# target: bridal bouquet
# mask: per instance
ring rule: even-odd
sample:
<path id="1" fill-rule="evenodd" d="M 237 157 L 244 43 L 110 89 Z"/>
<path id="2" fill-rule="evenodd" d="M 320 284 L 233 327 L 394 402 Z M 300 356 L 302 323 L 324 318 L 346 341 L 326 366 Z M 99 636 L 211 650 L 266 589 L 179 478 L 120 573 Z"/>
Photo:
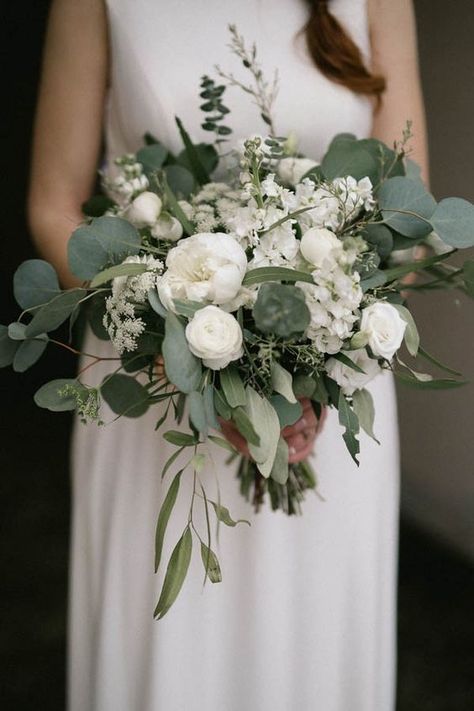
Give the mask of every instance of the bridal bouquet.
<path id="1" fill-rule="evenodd" d="M 22 312 L 17 322 L 0 327 L 0 364 L 21 373 L 36 362 L 50 344 L 64 345 L 50 335 L 69 318 L 71 326 L 81 312 L 98 338 L 110 340 L 116 352 L 109 374 L 97 388 L 87 383 L 88 367 L 102 359 L 86 353 L 90 359 L 76 379 L 58 379 L 44 385 L 34 396 L 38 405 L 54 411 L 76 410 L 84 421 L 101 421 L 101 401 L 105 401 L 117 416 L 139 417 L 158 403 L 161 407 L 157 430 L 171 413 L 179 424 L 185 415 L 190 427 L 163 432 L 163 437 L 177 447 L 161 472 L 164 477 L 183 452 L 189 451 L 187 465 L 174 474 L 157 521 L 156 568 L 160 564 L 165 532 L 186 466 L 191 469 L 194 482 L 191 510 L 198 500 L 205 507 L 207 530 L 203 535 L 189 519 L 170 557 L 155 615 L 161 618 L 175 601 L 187 572 L 194 534 L 198 539 L 206 578 L 215 583 L 221 580 L 220 566 L 211 542 L 210 510 L 225 525 L 237 524 L 219 499 L 210 501 L 198 477 L 205 466 L 207 440 L 237 453 L 218 432 L 221 419 L 231 421 L 247 441 L 250 457 L 240 457 L 238 472 L 242 494 L 258 507 L 268 498 L 272 508 L 297 513 L 306 492 L 317 485 L 309 463 L 288 464 L 288 448 L 280 431 L 301 417 L 300 397 L 310 398 L 318 416 L 326 406 L 337 408 L 346 446 L 357 463 L 360 427 L 374 439 L 374 407 L 367 384 L 383 370 L 390 370 L 403 381 L 420 388 L 456 387 L 464 381 L 420 347 L 417 329 L 404 297 L 404 276 L 419 271 L 425 278 L 411 289 L 460 288 L 474 296 L 474 261 L 455 267 L 447 262 L 457 250 L 474 245 L 474 207 L 463 199 L 447 198 L 436 204 L 407 154 L 409 131 L 391 148 L 374 139 L 359 140 L 350 133 L 336 136 L 320 162 L 299 154 L 293 137 L 278 137 L 270 114 L 277 84 L 265 82 L 253 47 L 249 52 L 233 27 L 232 48 L 253 78 L 249 86 L 218 70 L 225 84 L 204 76 L 201 83 L 203 127 L 215 136 L 211 143 L 194 143 L 180 120 L 176 120 L 184 150 L 176 156 L 149 134 L 137 154 L 121 156 L 103 177 L 104 194 L 85 204 L 86 221 L 69 238 L 69 267 L 82 286 L 62 291 L 53 266 L 37 258 L 21 264 L 14 277 L 14 293 Z M 252 135 L 238 144 L 230 144 L 229 111 L 223 102 L 226 85 L 240 85 L 256 101 L 269 136 Z M 450 377 L 436 379 L 407 364 L 400 355 L 403 341 L 412 359 L 421 359 L 448 372 Z M 424 243 L 430 249 L 428 256 L 414 262 L 411 248 Z"/>

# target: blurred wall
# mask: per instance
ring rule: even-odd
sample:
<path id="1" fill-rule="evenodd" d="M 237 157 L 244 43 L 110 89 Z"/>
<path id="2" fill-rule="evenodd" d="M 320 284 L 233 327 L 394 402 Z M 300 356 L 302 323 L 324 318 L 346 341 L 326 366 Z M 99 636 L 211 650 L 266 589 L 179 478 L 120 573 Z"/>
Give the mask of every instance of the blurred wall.
<path id="1" fill-rule="evenodd" d="M 473 382 L 458 390 L 425 393 L 402 386 L 398 389 L 402 448 L 402 511 L 474 558 L 474 302 L 466 298 L 436 292 L 411 298 L 425 349 L 456 369 Z M 421 69 L 427 113 L 431 163 L 431 188 L 437 198 L 455 195 L 474 201 L 474 3 L 470 0 L 415 0 L 418 28 Z"/>

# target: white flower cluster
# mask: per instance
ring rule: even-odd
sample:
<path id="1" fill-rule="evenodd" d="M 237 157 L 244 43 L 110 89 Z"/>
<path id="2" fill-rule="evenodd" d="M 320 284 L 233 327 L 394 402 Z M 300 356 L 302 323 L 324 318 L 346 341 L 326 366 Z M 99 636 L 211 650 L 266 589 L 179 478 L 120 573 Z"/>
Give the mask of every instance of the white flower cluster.
<path id="1" fill-rule="evenodd" d="M 326 228 L 311 228 L 302 237 L 300 248 L 303 256 L 314 268 L 311 272 L 314 283 L 298 282 L 298 286 L 304 291 L 306 302 L 311 314 L 311 319 L 306 335 L 316 346 L 319 352 L 333 354 L 340 350 L 345 340 L 349 338 L 359 315 L 358 310 L 363 296 L 359 274 L 348 269 L 348 264 L 355 256 L 353 249 L 349 259 L 342 240 Z"/>
<path id="2" fill-rule="evenodd" d="M 103 321 L 104 325 L 115 348 L 120 355 L 126 352 L 134 351 L 137 346 L 137 339 L 145 331 L 145 323 L 141 317 L 137 317 L 135 311 L 136 304 L 145 304 L 149 290 L 157 287 L 157 280 L 163 269 L 163 263 L 149 255 L 142 256 L 129 256 L 122 264 L 144 264 L 148 270 L 138 275 L 117 277 L 113 280 L 112 293 L 106 300 L 106 311 Z"/>
<path id="3" fill-rule="evenodd" d="M 116 172 L 115 176 L 102 175 L 103 185 L 110 197 L 117 203 L 120 208 L 124 208 L 128 206 L 131 200 L 140 193 L 148 189 L 149 185 L 149 181 L 143 170 L 142 164 L 137 161 L 135 155 L 131 154 L 127 154 L 115 160 Z"/>

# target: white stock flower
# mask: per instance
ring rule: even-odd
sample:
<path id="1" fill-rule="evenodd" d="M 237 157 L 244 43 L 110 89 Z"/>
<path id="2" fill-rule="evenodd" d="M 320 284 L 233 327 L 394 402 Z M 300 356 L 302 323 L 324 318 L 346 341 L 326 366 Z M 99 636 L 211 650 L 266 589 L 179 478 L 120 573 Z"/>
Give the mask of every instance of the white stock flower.
<path id="1" fill-rule="evenodd" d="M 162 200 L 154 193 L 146 190 L 135 198 L 125 212 L 125 217 L 134 225 L 139 228 L 150 227 L 155 224 L 160 214 L 162 206 Z"/>
<path id="2" fill-rule="evenodd" d="M 406 328 L 406 323 L 401 317 L 397 309 L 389 303 L 383 302 L 376 302 L 365 308 L 362 312 L 360 331 L 366 335 L 368 343 L 374 355 L 380 357 L 391 360 L 396 352 L 400 347 L 402 343 Z"/>
<path id="3" fill-rule="evenodd" d="M 224 233 L 200 233 L 181 240 L 168 254 L 166 261 L 167 269 L 159 281 L 158 290 L 161 301 L 166 308 L 174 311 L 173 299 L 188 300 L 218 304 L 225 304 L 235 298 L 240 289 L 247 267 L 247 260 L 244 250 L 235 239 Z"/>
<path id="4" fill-rule="evenodd" d="M 353 394 L 355 390 L 364 388 L 372 379 L 382 371 L 376 360 L 369 357 L 365 349 L 360 349 L 351 351 L 343 351 L 345 355 L 365 372 L 361 373 L 355 370 L 334 358 L 329 358 L 326 364 L 326 370 L 329 376 L 341 387 L 344 394 L 349 396 Z"/>
<path id="5" fill-rule="evenodd" d="M 299 183 L 306 173 L 313 168 L 319 165 L 319 164 L 311 159 L 307 158 L 286 157 L 281 160 L 278 165 L 278 176 L 286 185 L 294 186 Z"/>
<path id="6" fill-rule="evenodd" d="M 236 360 L 243 355 L 243 336 L 241 328 L 235 317 L 216 306 L 210 305 L 197 311 L 186 327 L 186 336 L 191 352 L 203 360 L 203 364 L 213 370 L 218 370 L 226 367 L 231 361 Z"/>
<path id="7" fill-rule="evenodd" d="M 174 242 L 178 241 L 183 236 L 183 229 L 181 224 L 178 219 L 168 213 L 161 213 L 151 230 L 152 235 L 156 238 Z"/>
<path id="8" fill-rule="evenodd" d="M 306 231 L 301 238 L 300 247 L 301 252 L 304 257 L 309 263 L 318 268 L 330 267 L 336 264 L 343 251 L 343 247 L 342 243 L 333 232 L 325 228 L 316 228 L 314 227 Z"/>

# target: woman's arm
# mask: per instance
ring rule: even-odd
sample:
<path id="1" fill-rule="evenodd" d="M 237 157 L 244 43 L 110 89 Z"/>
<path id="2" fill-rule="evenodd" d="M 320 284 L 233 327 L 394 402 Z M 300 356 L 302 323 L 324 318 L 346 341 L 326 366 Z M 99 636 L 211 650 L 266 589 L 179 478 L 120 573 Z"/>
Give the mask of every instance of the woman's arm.
<path id="1" fill-rule="evenodd" d="M 387 89 L 383 95 L 381 107 L 374 112 L 373 136 L 388 143 L 401 137 L 407 120 L 411 120 L 413 136 L 409 144 L 412 150 L 411 157 L 420 165 L 425 183 L 429 183 L 429 174 L 427 140 L 425 114 L 419 72 L 417 47 L 416 26 L 412 0 L 368 0 L 368 4 L 373 68 L 375 72 L 383 75 L 387 82 Z"/>
<path id="2" fill-rule="evenodd" d="M 33 238 L 40 252 L 55 265 L 63 285 L 69 288 L 77 283 L 68 270 L 66 245 L 70 235 L 82 218 L 81 205 L 90 195 L 94 183 L 101 141 L 103 113 L 108 71 L 108 46 L 106 13 L 103 0 L 53 0 L 48 27 L 35 125 L 30 189 L 28 201 L 28 215 Z"/>

